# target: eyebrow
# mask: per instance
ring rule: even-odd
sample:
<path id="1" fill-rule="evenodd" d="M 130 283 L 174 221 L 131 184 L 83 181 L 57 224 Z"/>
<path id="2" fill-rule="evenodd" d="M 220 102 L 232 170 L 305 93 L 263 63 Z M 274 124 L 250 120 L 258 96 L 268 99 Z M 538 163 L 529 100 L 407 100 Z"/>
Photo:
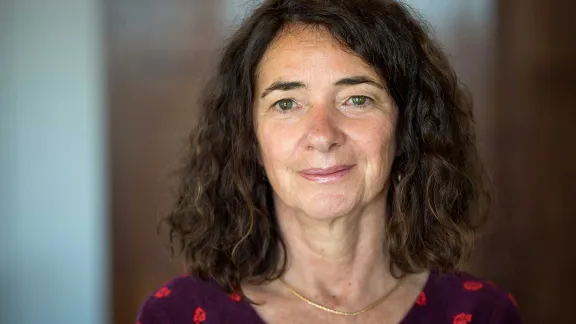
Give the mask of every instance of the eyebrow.
<path id="1" fill-rule="evenodd" d="M 301 88 L 306 88 L 306 86 L 303 82 L 297 81 L 276 81 L 262 92 L 261 98 L 263 98 L 270 93 L 277 90 L 286 91 Z M 361 84 L 370 84 L 384 90 L 384 87 L 378 82 L 366 76 L 354 76 L 341 79 L 334 83 L 335 86 L 349 86 Z"/>
<path id="2" fill-rule="evenodd" d="M 352 76 L 354 77 L 344 78 L 340 80 L 335 83 L 336 86 L 348 85 L 348 86 L 352 85 L 365 84 L 370 84 L 379 88 L 383 90 L 384 90 L 384 86 L 378 82 L 366 76 Z"/>
<path id="3" fill-rule="evenodd" d="M 270 86 L 264 90 L 261 96 L 261 98 L 263 98 L 271 92 L 276 90 L 287 91 L 299 88 L 306 88 L 306 85 L 302 82 L 294 82 L 280 81 L 276 81 Z"/>

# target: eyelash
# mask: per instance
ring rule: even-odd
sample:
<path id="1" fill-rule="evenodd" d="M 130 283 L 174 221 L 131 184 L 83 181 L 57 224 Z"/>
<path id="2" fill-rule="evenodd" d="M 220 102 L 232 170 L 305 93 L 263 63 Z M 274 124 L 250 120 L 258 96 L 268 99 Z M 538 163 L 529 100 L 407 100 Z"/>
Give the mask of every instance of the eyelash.
<path id="1" fill-rule="evenodd" d="M 277 107 L 277 106 L 280 102 L 285 101 L 290 101 L 295 105 L 297 106 L 298 104 L 294 99 L 290 98 L 284 98 L 279 100 L 272 104 L 271 108 L 275 108 L 278 112 L 284 114 L 289 112 L 294 109 L 284 110 Z M 359 95 L 354 95 L 356 96 L 351 96 L 347 98 L 344 102 L 345 103 L 350 101 L 354 98 L 365 98 L 366 100 L 365 104 L 359 105 L 349 105 L 352 106 L 360 107 L 362 108 L 367 106 L 373 102 L 373 99 L 367 96 Z"/>
<path id="2" fill-rule="evenodd" d="M 273 108 L 277 111 L 282 114 L 285 114 L 289 112 L 294 109 L 285 110 L 281 109 L 278 107 L 277 107 L 280 102 L 286 101 L 290 101 L 295 105 L 297 106 L 298 104 L 294 99 L 290 98 L 284 98 L 277 101 L 273 104 L 272 104 L 271 108 Z"/>
<path id="3" fill-rule="evenodd" d="M 351 106 L 361 107 L 363 107 L 362 108 L 367 106 L 373 102 L 373 99 L 367 96 L 359 95 L 355 95 L 357 96 L 352 96 L 346 99 L 347 100 L 343 102 L 345 103 L 350 101 L 354 98 L 362 98 L 366 100 L 364 104 L 360 105 L 353 105 Z"/>

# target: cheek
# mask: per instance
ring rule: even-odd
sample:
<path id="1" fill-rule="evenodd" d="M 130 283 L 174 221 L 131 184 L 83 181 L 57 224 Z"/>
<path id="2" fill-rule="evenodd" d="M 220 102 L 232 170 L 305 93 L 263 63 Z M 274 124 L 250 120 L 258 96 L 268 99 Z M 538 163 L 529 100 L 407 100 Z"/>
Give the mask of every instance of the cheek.
<path id="1" fill-rule="evenodd" d="M 386 120 L 377 120 L 368 125 L 364 125 L 364 127 L 359 129 L 361 133 L 358 141 L 362 154 L 367 161 L 369 172 L 373 175 L 375 175 L 388 172 L 394 158 L 396 145 L 395 140 L 393 124 Z"/>
<path id="2" fill-rule="evenodd" d="M 278 123 L 263 123 L 261 128 L 258 131 L 258 139 L 260 144 L 261 156 L 262 156 L 264 165 L 268 172 L 273 172 L 279 170 L 274 170 L 275 166 L 287 163 L 295 150 L 297 144 L 296 135 L 293 128 L 287 127 Z"/>
<path id="3" fill-rule="evenodd" d="M 387 128 L 379 134 L 379 145 L 380 153 L 382 157 L 385 161 L 387 160 L 391 163 L 394 158 L 396 149 L 396 143 L 395 134 L 394 130 L 390 128 Z"/>

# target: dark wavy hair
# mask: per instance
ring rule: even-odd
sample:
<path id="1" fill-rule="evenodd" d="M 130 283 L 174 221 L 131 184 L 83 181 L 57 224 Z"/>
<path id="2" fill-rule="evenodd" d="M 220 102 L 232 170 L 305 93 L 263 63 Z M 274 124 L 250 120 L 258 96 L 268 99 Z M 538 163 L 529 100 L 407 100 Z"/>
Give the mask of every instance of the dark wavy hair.
<path id="1" fill-rule="evenodd" d="M 448 271 L 457 270 L 468 257 L 473 247 L 475 229 L 483 223 L 489 196 L 485 184 L 485 177 L 476 148 L 472 104 L 439 46 L 430 36 L 426 27 L 409 8 L 395 1 L 377 0 L 268 0 L 256 8 L 232 36 L 225 48 L 214 79 L 207 85 L 201 104 L 201 116 L 189 139 L 189 153 L 179 176 L 180 183 L 174 208 L 164 220 L 169 228 L 172 252 L 183 254 L 188 273 L 207 279 L 213 279 L 227 291 L 240 290 L 240 284 L 246 282 L 258 284 L 280 277 L 285 269 L 285 249 L 274 212 L 271 186 L 258 160 L 259 148 L 253 124 L 253 108 L 257 66 L 270 44 L 288 24 L 296 23 L 325 28 L 346 49 L 356 54 L 375 69 L 386 83 L 389 91 L 399 110 L 397 129 L 397 156 L 393 163 L 390 177 L 402 179 L 390 184 L 386 226 L 386 248 L 391 260 L 391 270 L 397 276 L 429 269 Z"/>

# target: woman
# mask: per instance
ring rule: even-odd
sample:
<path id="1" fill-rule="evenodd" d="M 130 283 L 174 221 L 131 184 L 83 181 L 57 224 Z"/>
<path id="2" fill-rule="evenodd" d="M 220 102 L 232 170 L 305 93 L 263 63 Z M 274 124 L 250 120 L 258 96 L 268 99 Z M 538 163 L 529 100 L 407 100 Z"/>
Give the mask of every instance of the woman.
<path id="1" fill-rule="evenodd" d="M 472 108 L 441 50 L 406 8 L 394 1 L 374 0 L 269 0 L 258 7 L 233 36 L 223 54 L 214 82 L 207 88 L 202 117 L 190 140 L 191 153 L 181 175 L 181 187 L 176 207 L 166 219 L 174 246 L 184 254 L 189 275 L 172 280 L 148 298 L 138 316 L 141 324 L 198 323 L 521 323 L 512 297 L 495 287 L 457 270 L 471 253 L 474 230 L 481 224 L 487 200 L 482 171 L 475 147 Z"/>

